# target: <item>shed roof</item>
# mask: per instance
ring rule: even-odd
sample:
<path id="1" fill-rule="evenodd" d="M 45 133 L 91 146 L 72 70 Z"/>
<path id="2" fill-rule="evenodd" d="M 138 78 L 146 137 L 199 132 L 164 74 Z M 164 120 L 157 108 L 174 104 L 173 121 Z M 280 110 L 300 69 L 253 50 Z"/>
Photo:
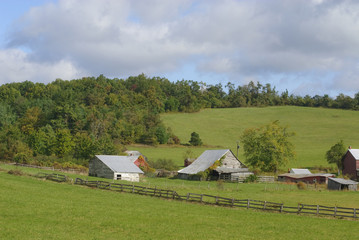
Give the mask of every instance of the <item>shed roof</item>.
<path id="1" fill-rule="evenodd" d="M 330 178 L 332 177 L 328 178 L 328 179 L 341 184 L 346 185 L 353 185 L 353 184 L 357 185 L 359 183 L 351 180 L 347 180 L 342 178 Z"/>
<path id="2" fill-rule="evenodd" d="M 292 168 L 290 171 L 290 173 L 295 174 L 311 174 L 311 172 L 307 169 L 300 169 Z"/>
<path id="3" fill-rule="evenodd" d="M 112 170 L 112 171 L 120 173 L 144 173 L 141 169 L 134 164 L 131 158 L 132 157 L 125 156 L 105 155 L 97 155 L 95 156 Z"/>
<path id="4" fill-rule="evenodd" d="M 178 173 L 191 174 L 196 174 L 199 172 L 204 171 L 210 167 L 218 160 L 223 156 L 229 151 L 231 151 L 228 149 L 225 149 L 221 150 L 207 150 L 200 155 L 192 164 L 178 171 Z"/>
<path id="5" fill-rule="evenodd" d="M 359 149 L 350 149 L 348 150 L 356 160 L 359 160 Z"/>
<path id="6" fill-rule="evenodd" d="M 296 179 L 298 179 L 312 177 L 332 177 L 335 175 L 333 174 L 324 173 L 308 174 L 297 174 L 289 173 L 286 173 L 278 175 L 278 177 L 286 177 Z"/>

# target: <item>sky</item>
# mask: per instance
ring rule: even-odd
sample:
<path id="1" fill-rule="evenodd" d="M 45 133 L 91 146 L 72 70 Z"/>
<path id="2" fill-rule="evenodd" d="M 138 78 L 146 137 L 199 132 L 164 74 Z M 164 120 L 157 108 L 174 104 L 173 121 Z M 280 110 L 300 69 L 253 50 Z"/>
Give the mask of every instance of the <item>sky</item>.
<path id="1" fill-rule="evenodd" d="M 359 1 L 353 0 L 164 0 L 0 0 L 0 84 L 28 81 L 48 83 L 58 79 L 69 80 L 102 74 L 109 78 L 126 78 L 144 73 L 147 77 L 163 77 L 172 81 L 183 80 L 191 80 L 213 85 L 219 83 L 224 86 L 229 82 L 239 85 L 248 84 L 251 80 L 263 84 L 270 83 L 280 93 L 286 90 L 293 95 L 328 95 L 334 97 L 341 93 L 352 97 L 359 92 Z"/>

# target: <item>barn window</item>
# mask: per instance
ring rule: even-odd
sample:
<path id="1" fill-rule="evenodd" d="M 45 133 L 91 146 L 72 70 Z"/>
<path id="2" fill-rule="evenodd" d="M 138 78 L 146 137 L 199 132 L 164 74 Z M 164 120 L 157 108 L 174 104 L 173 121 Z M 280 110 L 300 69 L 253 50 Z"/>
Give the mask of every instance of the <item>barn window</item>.
<path id="1" fill-rule="evenodd" d="M 116 180 L 121 180 L 121 174 L 117 174 L 116 176 Z"/>

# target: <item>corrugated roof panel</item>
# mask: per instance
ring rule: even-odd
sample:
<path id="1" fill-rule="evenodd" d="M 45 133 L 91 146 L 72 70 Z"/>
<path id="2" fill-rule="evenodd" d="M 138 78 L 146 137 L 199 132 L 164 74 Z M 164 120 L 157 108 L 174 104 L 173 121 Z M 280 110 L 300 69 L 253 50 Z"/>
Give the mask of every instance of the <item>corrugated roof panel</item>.
<path id="1" fill-rule="evenodd" d="M 126 173 L 144 173 L 143 171 L 134 164 L 128 156 L 124 156 L 106 155 L 96 155 L 97 158 L 105 164 L 111 169 L 115 172 Z"/>
<path id="2" fill-rule="evenodd" d="M 331 180 L 341 184 L 357 184 L 359 183 L 351 180 L 348 180 L 340 178 L 328 178 Z"/>
<path id="3" fill-rule="evenodd" d="M 192 174 L 196 174 L 199 172 L 204 171 L 213 165 L 216 160 L 218 160 L 229 151 L 229 149 L 226 149 L 222 150 L 207 150 L 200 156 L 190 165 L 187 167 L 178 171 L 179 173 Z"/>
<path id="4" fill-rule="evenodd" d="M 297 174 L 311 174 L 311 172 L 307 169 L 298 169 L 292 168 L 290 171 L 290 173 Z"/>

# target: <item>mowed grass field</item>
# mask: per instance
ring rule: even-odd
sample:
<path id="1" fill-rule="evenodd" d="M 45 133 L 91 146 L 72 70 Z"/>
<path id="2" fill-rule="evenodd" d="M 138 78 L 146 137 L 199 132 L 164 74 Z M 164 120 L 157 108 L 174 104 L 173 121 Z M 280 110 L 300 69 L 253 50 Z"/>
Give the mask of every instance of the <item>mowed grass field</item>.
<path id="1" fill-rule="evenodd" d="M 126 193 L 121 193 L 78 186 L 65 183 L 57 183 L 26 176 L 13 176 L 4 171 L 0 171 L 0 239 L 354 239 L 359 235 L 358 222 L 347 220 L 319 218 L 315 217 L 273 213 L 242 209 L 209 206 L 156 198 Z"/>
<path id="2" fill-rule="evenodd" d="M 288 131 L 292 131 L 297 134 L 291 139 L 295 146 L 295 150 L 297 154 L 296 160 L 292 160 L 288 165 L 283 167 L 283 171 L 291 167 L 298 167 L 329 166 L 325 158 L 325 153 L 336 143 L 342 139 L 346 145 L 350 145 L 354 148 L 359 148 L 359 111 L 338 110 L 334 109 L 314 108 L 287 106 L 281 107 L 251 108 L 206 109 L 196 113 L 168 113 L 161 116 L 166 126 L 171 128 L 175 134 L 179 137 L 182 143 L 188 143 L 191 132 L 197 132 L 206 146 L 200 148 L 176 147 L 161 146 L 157 147 L 152 147 L 130 146 L 129 149 L 137 149 L 141 151 L 150 158 L 155 160 L 161 158 L 171 159 L 176 162 L 179 166 L 183 166 L 184 153 L 190 148 L 197 158 L 205 149 L 226 148 L 230 148 L 236 155 L 236 143 L 240 138 L 240 136 L 246 128 L 259 127 L 279 119 L 281 125 L 288 126 Z M 242 147 L 239 151 L 239 160 L 244 160 Z"/>

